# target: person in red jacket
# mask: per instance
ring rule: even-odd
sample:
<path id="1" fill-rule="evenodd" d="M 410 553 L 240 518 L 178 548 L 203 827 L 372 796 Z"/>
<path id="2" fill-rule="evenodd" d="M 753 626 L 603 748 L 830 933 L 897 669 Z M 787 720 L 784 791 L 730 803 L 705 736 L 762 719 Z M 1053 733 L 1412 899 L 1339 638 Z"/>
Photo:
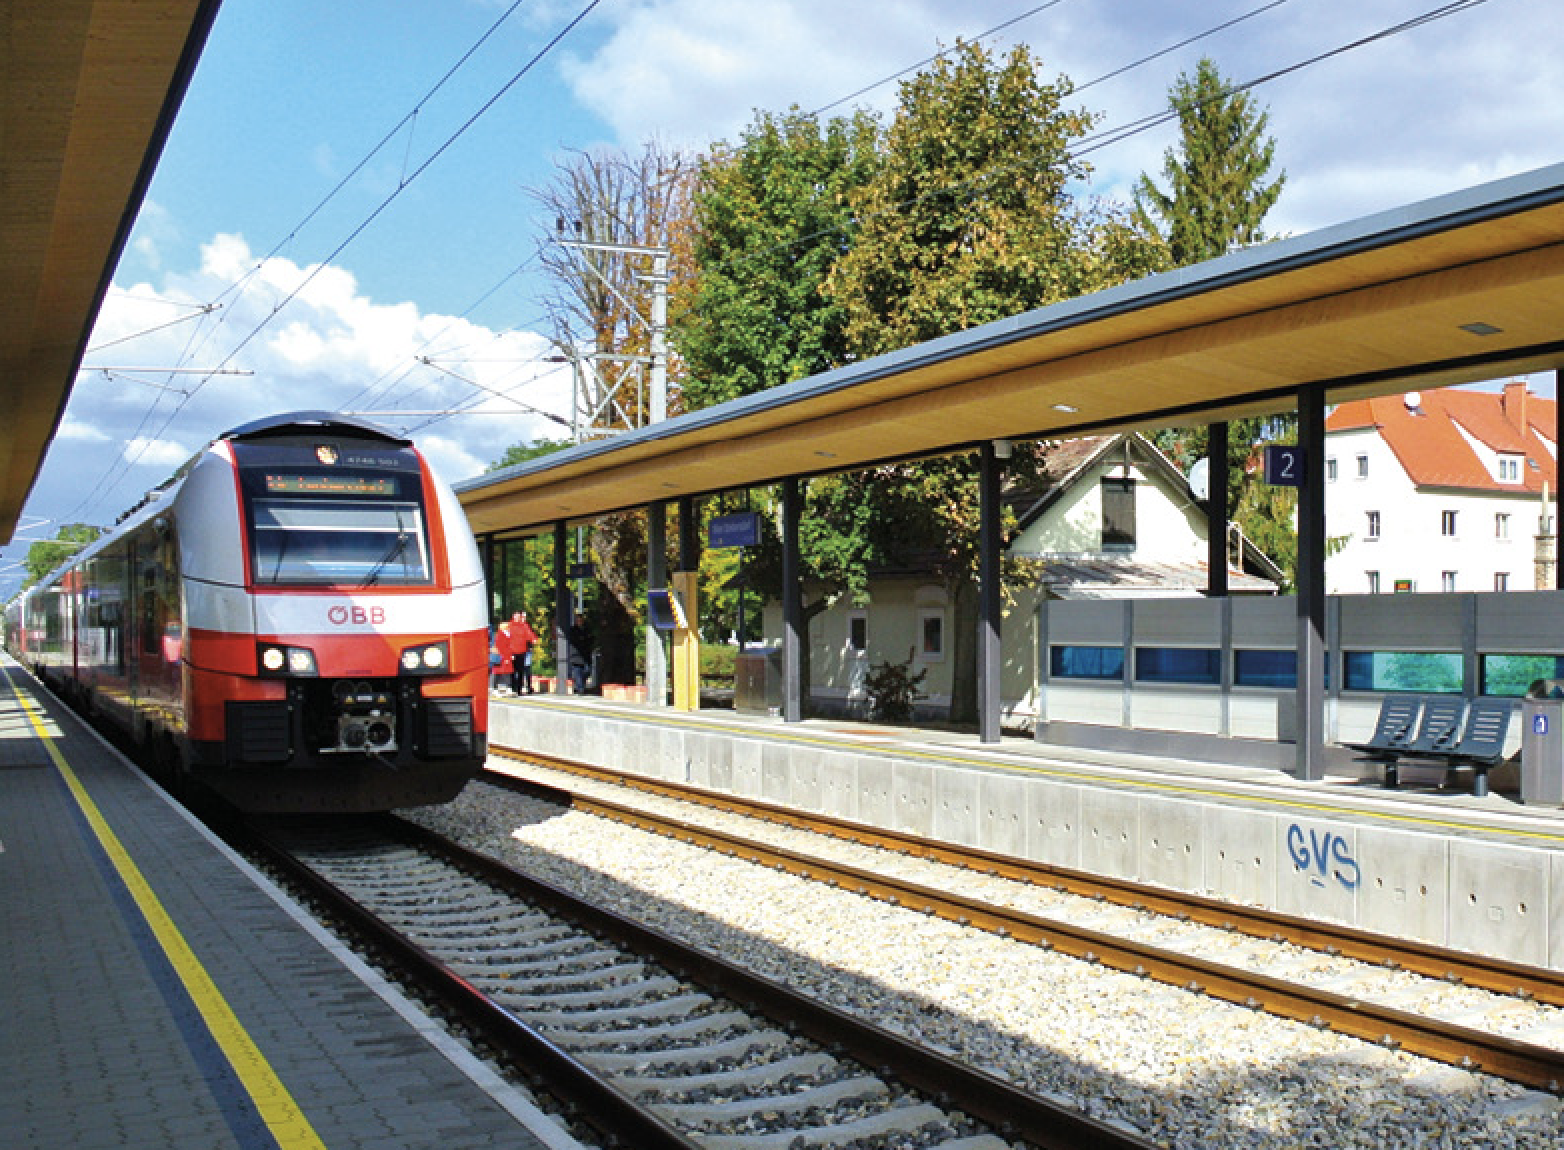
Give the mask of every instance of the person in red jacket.
<path id="1" fill-rule="evenodd" d="M 517 695 L 534 693 L 532 676 L 533 650 L 538 640 L 538 635 L 528 622 L 525 611 L 517 611 L 500 629 L 505 636 L 512 663 L 512 690 Z"/>

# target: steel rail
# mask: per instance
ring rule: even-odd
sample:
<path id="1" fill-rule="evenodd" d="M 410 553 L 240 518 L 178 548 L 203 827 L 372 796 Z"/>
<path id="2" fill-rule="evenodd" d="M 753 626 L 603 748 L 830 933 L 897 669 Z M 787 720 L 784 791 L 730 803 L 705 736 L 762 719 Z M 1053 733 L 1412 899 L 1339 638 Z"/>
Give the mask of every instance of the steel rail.
<path id="1" fill-rule="evenodd" d="M 1047 1150 L 1151 1150 L 1156 1144 L 1119 1128 L 1096 1121 L 1080 1111 L 1032 1094 L 1004 1079 L 968 1065 L 682 941 L 604 907 L 582 900 L 564 889 L 515 870 L 489 856 L 474 852 L 413 824 L 405 824 L 406 839 L 421 848 L 436 851 L 481 878 L 643 955 L 649 955 L 678 975 L 768 1017 L 783 1026 L 924 1092 L 942 1106 L 959 1109 L 989 1124 L 1007 1136 Z"/>
<path id="2" fill-rule="evenodd" d="M 960 1110 L 987 1123 L 1006 1136 L 1046 1150 L 1155 1150 L 1156 1143 L 1012 1084 L 685 943 L 408 822 L 387 815 L 381 820 L 395 839 L 445 859 L 471 875 L 664 965 L 671 971 L 846 1056 L 925 1093 L 943 1107 Z M 246 828 L 246 845 L 259 851 L 396 962 L 411 972 L 420 988 L 448 1006 L 489 1041 L 541 1075 L 594 1126 L 638 1150 L 692 1150 L 699 1146 L 641 1106 L 379 919 L 252 826 Z"/>
<path id="3" fill-rule="evenodd" d="M 744 799 L 692 785 L 667 782 L 545 756 L 491 747 L 491 754 L 702 805 L 1008 879 L 1025 882 L 1142 911 L 1166 915 L 1270 941 L 1285 941 L 1305 948 L 1488 991 L 1564 1007 L 1564 972 L 1438 945 L 1399 938 L 1339 924 L 1024 859 L 979 848 L 943 842 L 828 815 L 803 812 L 760 800 Z"/>
<path id="4" fill-rule="evenodd" d="M 684 1136 L 536 1030 L 503 1008 L 424 949 L 390 926 L 292 854 L 286 847 L 251 822 L 221 828 L 225 838 L 262 857 L 329 910 L 330 914 L 384 955 L 423 992 L 545 1083 L 550 1091 L 573 1107 L 582 1119 L 606 1136 L 646 1150 L 700 1150 L 700 1143 Z M 384 823 L 398 832 L 407 824 L 387 818 Z"/>
<path id="5" fill-rule="evenodd" d="M 1101 931 L 1035 915 L 814 856 L 766 844 L 600 798 L 568 792 L 544 784 L 526 783 L 544 793 L 564 794 L 572 807 L 639 827 L 954 922 L 1055 949 L 1067 955 L 1384 1046 L 1557 1093 L 1564 1087 L 1564 1052 L 1361 999 L 1122 938 Z"/>

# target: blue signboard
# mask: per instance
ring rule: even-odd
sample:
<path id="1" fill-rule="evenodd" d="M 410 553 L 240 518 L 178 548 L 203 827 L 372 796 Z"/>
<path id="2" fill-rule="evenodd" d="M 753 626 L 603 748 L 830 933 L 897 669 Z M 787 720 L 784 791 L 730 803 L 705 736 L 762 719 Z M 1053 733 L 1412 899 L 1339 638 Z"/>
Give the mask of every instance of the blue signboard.
<path id="1" fill-rule="evenodd" d="M 708 526 L 708 546 L 713 549 L 754 546 L 760 542 L 760 517 L 758 512 L 742 512 L 712 518 Z"/>
<path id="2" fill-rule="evenodd" d="M 667 589 L 651 589 L 647 591 L 648 601 L 648 616 L 653 629 L 660 631 L 670 631 L 687 628 L 687 624 L 682 605 L 677 594 Z"/>
<path id="3" fill-rule="evenodd" d="M 1301 447 L 1290 445 L 1269 445 L 1265 447 L 1264 467 L 1264 479 L 1267 484 L 1298 487 L 1302 485 L 1304 469 L 1304 452 Z"/>

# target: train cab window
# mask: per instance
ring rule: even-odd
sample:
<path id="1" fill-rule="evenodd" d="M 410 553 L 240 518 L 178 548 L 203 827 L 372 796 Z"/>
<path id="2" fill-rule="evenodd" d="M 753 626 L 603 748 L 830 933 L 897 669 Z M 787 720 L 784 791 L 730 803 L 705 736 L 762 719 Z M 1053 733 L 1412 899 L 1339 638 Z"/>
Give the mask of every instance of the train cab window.
<path id="1" fill-rule="evenodd" d="M 281 445 L 239 452 L 246 500 L 253 578 L 257 585 L 334 585 L 339 586 L 422 585 L 433 581 L 421 476 L 415 458 L 395 450 L 344 453 L 329 465 L 286 455 Z"/>

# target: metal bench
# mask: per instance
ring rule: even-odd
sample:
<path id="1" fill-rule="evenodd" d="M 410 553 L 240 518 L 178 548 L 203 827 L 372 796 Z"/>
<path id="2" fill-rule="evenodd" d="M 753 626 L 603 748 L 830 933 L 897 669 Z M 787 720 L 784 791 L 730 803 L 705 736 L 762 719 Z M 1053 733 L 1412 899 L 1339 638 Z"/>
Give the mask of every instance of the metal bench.
<path id="1" fill-rule="evenodd" d="M 1437 756 L 1451 766 L 1472 766 L 1476 772 L 1473 785 L 1473 794 L 1480 797 L 1488 794 L 1487 771 L 1503 760 L 1503 749 L 1514 707 L 1509 701 L 1475 700 L 1468 706 L 1464 725 L 1460 739 L 1453 747 Z"/>
<path id="2" fill-rule="evenodd" d="M 1415 735 L 1423 700 L 1419 696 L 1389 695 L 1383 699 L 1373 733 L 1367 742 L 1343 744 L 1368 759 L 1387 763 L 1385 786 L 1395 787 L 1395 762 L 1404 753 Z"/>

